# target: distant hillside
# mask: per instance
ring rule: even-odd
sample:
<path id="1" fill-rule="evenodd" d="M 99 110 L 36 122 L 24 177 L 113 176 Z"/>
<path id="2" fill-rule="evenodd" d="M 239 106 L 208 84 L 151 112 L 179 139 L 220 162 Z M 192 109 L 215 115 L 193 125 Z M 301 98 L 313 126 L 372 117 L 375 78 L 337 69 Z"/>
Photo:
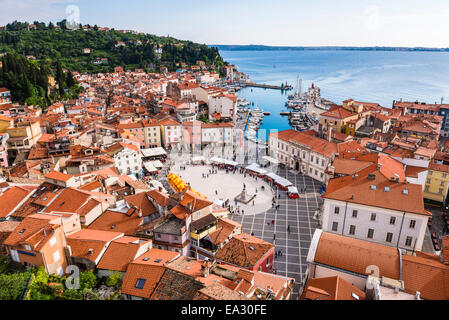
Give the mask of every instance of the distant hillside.
<path id="1" fill-rule="evenodd" d="M 333 46 L 302 47 L 290 46 L 275 46 L 253 45 L 211 45 L 211 47 L 216 47 L 220 50 L 229 51 L 297 51 L 320 50 L 349 51 L 425 51 L 444 52 L 448 52 L 449 48 L 435 48 L 413 47 L 355 47 Z"/>
<path id="2" fill-rule="evenodd" d="M 51 23 L 47 25 L 37 22 L 32 25 L 16 21 L 7 25 L 5 30 L 0 30 L 0 53 L 14 52 L 40 60 L 47 60 L 54 68 L 59 60 L 64 68 L 81 72 L 111 72 L 115 66 L 121 66 L 127 69 L 140 68 L 158 72 L 162 66 L 166 66 L 170 71 L 175 71 L 183 62 L 187 65 L 195 65 L 198 60 L 204 61 L 207 66 L 213 65 L 217 69 L 224 64 L 222 59 L 216 48 L 212 48 L 206 45 L 197 44 L 190 41 L 183 41 L 168 37 L 160 37 L 148 34 L 128 32 L 120 32 L 113 29 L 107 31 L 101 30 L 96 26 L 90 27 L 86 30 L 81 29 L 75 30 L 67 30 L 64 21 L 55 24 Z"/>

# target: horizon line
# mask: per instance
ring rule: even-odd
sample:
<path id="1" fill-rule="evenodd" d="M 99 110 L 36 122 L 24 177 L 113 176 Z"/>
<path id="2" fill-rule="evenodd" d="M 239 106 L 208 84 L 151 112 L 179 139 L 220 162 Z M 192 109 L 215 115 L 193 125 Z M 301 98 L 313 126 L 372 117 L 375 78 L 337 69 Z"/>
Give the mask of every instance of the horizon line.
<path id="1" fill-rule="evenodd" d="M 237 47 L 255 47 L 278 48 L 386 48 L 409 49 L 426 49 L 441 50 L 445 50 L 449 49 L 449 47 L 437 47 L 415 46 L 403 46 L 381 45 L 369 45 L 365 46 L 351 45 L 275 45 L 253 44 L 207 44 L 208 46 Z"/>

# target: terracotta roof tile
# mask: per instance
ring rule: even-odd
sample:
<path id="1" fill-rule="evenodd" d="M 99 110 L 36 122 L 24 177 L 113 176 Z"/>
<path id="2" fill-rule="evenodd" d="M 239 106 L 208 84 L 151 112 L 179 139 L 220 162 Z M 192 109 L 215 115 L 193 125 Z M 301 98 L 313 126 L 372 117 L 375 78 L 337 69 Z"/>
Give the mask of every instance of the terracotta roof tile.
<path id="1" fill-rule="evenodd" d="M 202 283 L 189 276 L 174 270 L 170 269 L 166 269 L 155 289 L 151 295 L 150 300 L 192 300 L 198 291 L 205 287 Z"/>
<path id="2" fill-rule="evenodd" d="M 216 254 L 215 258 L 219 260 L 233 264 L 244 268 L 253 267 L 271 250 L 275 247 L 273 244 L 267 242 L 244 233 L 232 237 L 229 242 L 224 245 Z"/>
<path id="3" fill-rule="evenodd" d="M 131 215 L 124 213 L 107 210 L 88 226 L 88 229 L 110 231 L 122 232 L 126 235 L 132 236 L 135 235 L 138 228 L 143 222 L 143 217 L 139 218 L 137 212 L 132 213 Z"/>
<path id="4" fill-rule="evenodd" d="M 332 277 L 309 279 L 309 280 L 302 296 L 301 299 L 316 300 L 365 300 L 366 296 L 364 292 L 351 284 L 337 275 Z M 354 294 L 360 298 L 357 299 L 352 295 Z"/>
<path id="5" fill-rule="evenodd" d="M 4 218 L 16 208 L 31 192 L 31 191 L 21 188 L 22 187 L 13 186 L 4 192 L 0 197 L 0 218 Z"/>
<path id="6" fill-rule="evenodd" d="M 142 244 L 138 242 L 141 240 L 138 238 L 125 236 L 113 241 L 112 241 L 106 250 L 100 261 L 97 266 L 98 269 L 111 270 L 123 272 L 126 271 L 127 266 L 135 259 L 138 252 Z M 146 243 L 151 243 L 151 240 L 147 239 L 143 241 Z"/>
<path id="7" fill-rule="evenodd" d="M 277 133 L 272 133 L 269 135 L 275 137 L 277 136 L 279 140 L 287 141 L 287 142 L 291 141 L 309 146 L 314 152 L 330 157 L 337 152 L 337 144 L 325 140 L 320 138 L 311 136 L 307 134 L 290 129 L 290 130 L 281 131 Z"/>
<path id="8" fill-rule="evenodd" d="M 325 232 L 323 232 L 319 241 L 316 251 L 314 261 L 324 265 L 350 271 L 362 275 L 368 275 L 369 271 L 366 267 L 371 266 L 377 266 L 379 269 L 379 277 L 383 276 L 394 279 L 399 279 L 399 262 L 398 251 L 396 248 L 382 245 L 366 241 L 351 238 Z"/>

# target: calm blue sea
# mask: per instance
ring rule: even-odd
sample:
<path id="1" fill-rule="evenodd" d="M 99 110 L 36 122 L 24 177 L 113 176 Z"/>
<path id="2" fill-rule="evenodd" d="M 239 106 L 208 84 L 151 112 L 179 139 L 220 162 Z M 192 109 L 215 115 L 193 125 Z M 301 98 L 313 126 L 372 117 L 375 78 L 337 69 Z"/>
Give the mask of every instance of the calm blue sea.
<path id="1" fill-rule="evenodd" d="M 321 87 L 321 96 L 341 105 L 342 101 L 351 98 L 358 101 L 375 102 L 387 107 L 391 107 L 393 100 L 403 99 L 413 101 L 418 100 L 430 103 L 440 102 L 443 96 L 445 102 L 449 103 L 449 53 L 437 52 L 397 52 L 375 51 L 223 51 L 219 51 L 225 61 L 238 66 L 239 70 L 249 75 L 251 80 L 261 83 L 274 84 L 279 85 L 286 82 L 295 86 L 298 75 L 303 79 L 303 92 L 313 83 Z M 271 111 L 271 116 L 265 118 L 261 129 L 273 129 L 284 130 L 290 128 L 287 117 L 280 117 L 279 112 L 286 109 L 284 105 L 288 95 L 276 90 L 247 88 L 240 91 L 239 96 L 244 97 L 266 111 Z"/>

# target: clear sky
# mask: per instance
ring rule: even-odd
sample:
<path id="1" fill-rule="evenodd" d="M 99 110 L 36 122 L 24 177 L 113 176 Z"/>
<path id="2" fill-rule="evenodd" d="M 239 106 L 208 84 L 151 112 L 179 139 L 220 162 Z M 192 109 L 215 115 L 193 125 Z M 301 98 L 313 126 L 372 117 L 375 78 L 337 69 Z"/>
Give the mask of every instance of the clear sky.
<path id="1" fill-rule="evenodd" d="M 65 10 L 74 4 L 79 10 L 80 23 L 112 27 L 118 29 L 128 29 L 160 35 L 169 35 L 180 39 L 209 44 L 254 44 L 292 46 L 323 46 L 327 45 L 350 46 L 398 46 L 449 47 L 449 0 L 269 0 L 119 0 L 0 0 L 0 26 L 14 20 L 25 21 L 59 21 L 69 16 Z"/>

